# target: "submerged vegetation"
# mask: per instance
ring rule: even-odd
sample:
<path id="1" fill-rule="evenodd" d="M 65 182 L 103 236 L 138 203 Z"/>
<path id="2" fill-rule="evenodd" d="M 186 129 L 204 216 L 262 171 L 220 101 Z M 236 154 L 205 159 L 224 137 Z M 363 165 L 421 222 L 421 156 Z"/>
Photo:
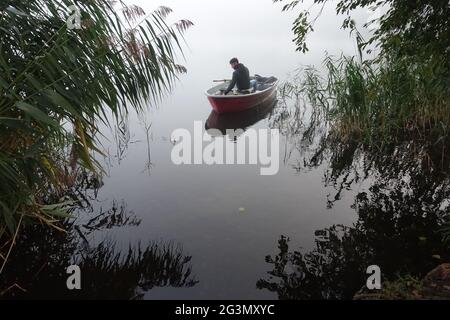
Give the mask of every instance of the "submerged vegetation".
<path id="1" fill-rule="evenodd" d="M 120 120 L 131 108 L 139 112 L 144 110 L 148 102 L 155 101 L 169 90 L 180 72 L 184 72 L 185 68 L 175 62 L 177 52 L 181 52 L 183 33 L 193 24 L 185 19 L 170 25 L 165 22 L 172 9 L 163 6 L 148 15 L 138 6 L 127 6 L 121 1 L 71 1 L 15 0 L 1 2 L 0 8 L 0 240 L 12 245 L 11 238 L 17 236 L 20 226 L 35 222 L 57 226 L 57 222 L 66 216 L 72 201 L 62 201 L 61 196 L 71 189 L 79 178 L 80 168 L 100 173 L 101 169 L 93 154 L 103 153 L 96 138 L 100 133 L 97 126 Z M 3 270 L 8 254 L 2 250 L 0 265 Z"/>

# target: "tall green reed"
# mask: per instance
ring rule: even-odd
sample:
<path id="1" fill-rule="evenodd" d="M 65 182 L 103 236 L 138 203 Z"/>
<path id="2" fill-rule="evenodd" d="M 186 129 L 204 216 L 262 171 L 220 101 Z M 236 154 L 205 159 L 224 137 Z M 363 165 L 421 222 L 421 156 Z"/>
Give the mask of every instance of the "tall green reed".
<path id="1" fill-rule="evenodd" d="M 0 3 L 0 237 L 5 234 L 13 235 L 18 227 L 18 221 L 38 221 L 51 224 L 63 216 L 69 203 L 55 205 L 46 201 L 49 193 L 57 193 L 73 184 L 78 166 L 101 173 L 101 168 L 92 154 L 101 152 L 97 139 L 99 123 L 111 125 L 111 121 L 119 121 L 131 108 L 142 113 L 151 102 L 156 102 L 171 88 L 179 73 L 186 69 L 175 62 L 177 55 L 182 51 L 183 34 L 192 24 L 189 20 L 182 20 L 169 25 L 166 20 L 172 9 L 161 7 L 147 15 L 140 7 L 127 5 L 120 1 L 75 1 L 13 0 Z M 70 29 L 66 23 L 73 13 L 72 5 L 76 5 L 81 13 L 81 28 Z"/>
<path id="2" fill-rule="evenodd" d="M 381 60 L 361 61 L 353 57 L 342 56 L 338 58 L 327 56 L 324 61 L 325 71 L 321 73 L 309 67 L 296 77 L 295 84 L 289 83 L 284 88 L 295 88 L 297 94 L 304 94 L 315 113 L 323 114 L 322 119 L 328 122 L 337 134 L 343 137 L 355 137 L 371 144 L 395 141 L 405 135 L 413 136 L 419 139 L 431 139 L 435 142 L 441 143 L 448 140 L 450 120 L 448 73 L 445 69 L 445 64 L 437 61 L 425 61 L 415 62 L 408 59 L 390 59 L 385 58 Z"/>

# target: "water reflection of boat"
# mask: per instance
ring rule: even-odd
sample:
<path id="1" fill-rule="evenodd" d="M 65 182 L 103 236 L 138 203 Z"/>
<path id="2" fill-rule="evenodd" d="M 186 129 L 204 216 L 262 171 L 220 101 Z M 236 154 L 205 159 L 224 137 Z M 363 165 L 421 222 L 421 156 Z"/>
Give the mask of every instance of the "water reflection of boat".
<path id="1" fill-rule="evenodd" d="M 267 117 L 273 109 L 277 102 L 276 98 L 274 95 L 272 98 L 261 103 L 250 109 L 237 113 L 231 113 L 219 114 L 213 110 L 206 121 L 205 128 L 206 130 L 211 129 L 218 129 L 224 136 L 227 129 L 234 129 L 232 130 L 240 129 L 244 130 L 250 126 L 255 124 L 261 120 Z"/>

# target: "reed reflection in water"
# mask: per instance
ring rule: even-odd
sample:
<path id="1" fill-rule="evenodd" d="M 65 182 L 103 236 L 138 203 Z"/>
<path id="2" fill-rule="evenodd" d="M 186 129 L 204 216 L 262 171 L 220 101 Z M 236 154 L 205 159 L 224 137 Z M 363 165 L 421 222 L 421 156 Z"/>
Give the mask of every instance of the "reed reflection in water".
<path id="1" fill-rule="evenodd" d="M 271 127 L 280 129 L 292 147 L 284 160 L 294 162 L 293 169 L 297 171 L 324 167 L 324 185 L 336 191 L 327 198 L 328 207 L 333 207 L 348 190 L 360 190 L 354 197 L 353 207 L 359 216 L 352 226 L 334 225 L 316 231 L 315 248 L 307 252 L 289 247 L 289 240 L 297 237 L 295 233 L 280 236 L 278 243 L 278 254 L 274 256 L 268 255 L 265 260 L 272 268 L 267 277 L 257 280 L 257 287 L 277 293 L 279 299 L 350 299 L 366 284 L 366 267 L 377 264 L 381 269 L 383 281 L 394 281 L 400 277 L 409 276 L 419 279 L 436 266 L 450 258 L 449 245 L 443 241 L 440 231 L 450 218 L 450 180 L 449 159 L 427 141 L 419 141 L 405 136 L 401 144 L 366 145 L 337 135 L 318 114 L 294 98 L 294 101 L 281 101 L 277 117 L 272 120 Z"/>

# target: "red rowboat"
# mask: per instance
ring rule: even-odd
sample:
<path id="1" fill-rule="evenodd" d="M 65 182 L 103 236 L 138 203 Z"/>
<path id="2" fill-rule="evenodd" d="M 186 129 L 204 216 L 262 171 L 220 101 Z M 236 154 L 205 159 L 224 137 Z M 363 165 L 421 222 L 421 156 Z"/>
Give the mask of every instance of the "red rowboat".
<path id="1" fill-rule="evenodd" d="M 223 83 L 212 88 L 206 91 L 206 95 L 215 112 L 219 113 L 240 112 L 254 107 L 261 104 L 270 99 L 274 98 L 278 81 L 276 78 L 272 77 L 270 82 L 259 83 L 257 86 L 258 90 L 252 93 L 240 93 L 236 92 L 225 95 L 221 94 L 220 90 L 228 88 L 228 83 Z"/>

